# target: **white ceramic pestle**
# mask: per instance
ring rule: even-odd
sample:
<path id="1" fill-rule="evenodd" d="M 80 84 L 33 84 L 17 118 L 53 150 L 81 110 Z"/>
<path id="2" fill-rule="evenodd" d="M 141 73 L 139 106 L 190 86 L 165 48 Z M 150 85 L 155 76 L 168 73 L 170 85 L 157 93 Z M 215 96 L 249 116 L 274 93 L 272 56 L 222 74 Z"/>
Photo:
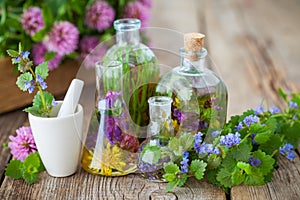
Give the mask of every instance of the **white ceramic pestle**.
<path id="1" fill-rule="evenodd" d="M 74 114 L 78 104 L 79 100 L 84 84 L 85 83 L 81 80 L 77 79 L 73 79 L 69 87 L 62 104 L 57 116 L 57 117 L 61 117 L 66 116 L 72 114 Z"/>

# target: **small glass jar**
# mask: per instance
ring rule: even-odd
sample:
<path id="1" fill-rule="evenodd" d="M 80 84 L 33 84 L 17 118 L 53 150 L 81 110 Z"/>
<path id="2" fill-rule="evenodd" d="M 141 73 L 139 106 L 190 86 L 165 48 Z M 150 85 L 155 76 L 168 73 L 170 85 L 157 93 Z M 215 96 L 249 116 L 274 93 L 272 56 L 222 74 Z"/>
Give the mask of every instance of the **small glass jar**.
<path id="1" fill-rule="evenodd" d="M 169 151 L 167 147 L 169 143 L 170 138 L 174 136 L 174 130 L 172 125 L 171 116 L 171 106 L 172 100 L 170 97 L 160 96 L 155 96 L 148 99 L 149 104 L 150 122 L 148 126 L 147 138 L 143 144 L 141 145 L 139 157 L 139 166 L 138 164 L 139 171 L 144 177 L 152 181 L 157 181 L 159 182 L 164 181 L 163 174 L 163 164 L 170 161 L 170 156 Z"/>
<path id="2" fill-rule="evenodd" d="M 95 111 L 90 122 L 85 145 L 83 150 L 82 161 L 82 167 L 88 172 L 94 174 L 110 176 L 119 176 L 128 174 L 136 171 L 138 159 L 137 153 L 139 146 L 138 138 L 133 132 L 131 119 L 123 97 L 122 76 L 122 63 L 119 61 L 107 61 L 96 63 L 96 87 L 97 85 L 96 106 Z"/>
<path id="3" fill-rule="evenodd" d="M 189 132 L 196 134 L 200 131 L 206 134 L 206 140 L 211 140 L 210 134 L 214 131 L 222 128 L 226 121 L 228 96 L 226 86 L 220 77 L 210 70 L 206 57 L 208 53 L 206 49 L 202 47 L 203 41 L 199 41 L 200 36 L 196 35 L 196 38 L 191 38 L 190 34 L 187 34 L 187 38 L 191 39 L 190 41 L 185 39 L 185 48 L 180 49 L 181 61 L 180 65 L 174 68 L 163 76 L 159 82 L 156 91 L 159 95 L 171 96 L 173 100 L 172 107 L 172 118 L 174 127 L 176 133 Z"/>

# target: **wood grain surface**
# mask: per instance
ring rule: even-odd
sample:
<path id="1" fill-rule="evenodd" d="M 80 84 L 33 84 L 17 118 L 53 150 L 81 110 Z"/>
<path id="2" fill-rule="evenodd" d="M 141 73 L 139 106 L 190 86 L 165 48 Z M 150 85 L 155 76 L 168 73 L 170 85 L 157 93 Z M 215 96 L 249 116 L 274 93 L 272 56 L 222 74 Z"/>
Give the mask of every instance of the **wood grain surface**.
<path id="1" fill-rule="evenodd" d="M 244 110 L 255 107 L 263 102 L 268 106 L 276 105 L 281 108 L 285 106 L 277 94 L 277 89 L 280 87 L 287 91 L 300 92 L 300 41 L 299 37 L 300 31 L 299 21 L 300 17 L 300 0 L 280 0 L 189 0 L 180 1 L 158 0 L 153 0 L 152 17 L 151 26 L 164 28 L 161 33 L 151 35 L 152 39 L 163 48 L 158 50 L 161 65 L 175 66 L 179 61 L 178 57 L 174 51 L 181 46 L 181 34 L 188 32 L 200 32 L 206 35 L 205 46 L 208 50 L 210 58 L 214 61 L 213 69 L 219 73 L 227 85 L 229 93 L 229 102 L 228 115 L 241 114 Z M 11 158 L 8 150 L 0 146 L 0 174 L 1 178 L 0 199 L 181 199 L 195 199 L 270 200 L 295 200 L 300 199 L 300 171 L 299 150 L 295 162 L 291 162 L 280 156 L 279 168 L 274 171 L 274 178 L 271 182 L 263 186 L 239 186 L 232 188 L 229 194 L 225 194 L 221 189 L 204 181 L 189 180 L 184 187 L 177 188 L 170 193 L 164 193 L 166 184 L 150 182 L 135 174 L 122 177 L 111 177 L 95 176 L 87 173 L 80 168 L 75 175 L 64 178 L 52 178 L 44 171 L 37 184 L 31 185 L 26 184 L 23 180 L 13 180 L 4 176 L 4 167 Z M 8 135 L 13 134 L 16 128 L 27 122 L 27 115 L 20 111 L 15 111 L 0 115 L 0 143 L 7 141 Z M 9 93 L 1 92 L 0 96 L 2 99 L 9 98 Z M 174 54 L 168 53 L 168 47 Z M 173 34 L 167 37 L 169 32 Z"/>

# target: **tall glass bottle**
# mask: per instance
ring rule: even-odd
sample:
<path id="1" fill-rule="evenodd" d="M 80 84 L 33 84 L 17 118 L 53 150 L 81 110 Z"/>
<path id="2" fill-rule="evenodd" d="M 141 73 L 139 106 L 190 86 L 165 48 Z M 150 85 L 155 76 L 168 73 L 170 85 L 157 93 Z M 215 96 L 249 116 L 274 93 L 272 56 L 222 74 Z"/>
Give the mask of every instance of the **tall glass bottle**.
<path id="1" fill-rule="evenodd" d="M 181 132 L 189 132 L 196 133 L 200 131 L 209 135 L 214 131 L 222 128 L 226 121 L 227 109 L 227 90 L 223 81 L 212 71 L 208 67 L 205 59 L 207 55 L 207 50 L 203 46 L 204 35 L 199 33 L 189 33 L 184 35 L 184 48 L 180 49 L 181 60 L 181 64 L 173 69 L 162 77 L 158 84 L 156 91 L 162 95 L 172 96 L 173 100 L 172 109 L 172 118 L 176 133 Z M 209 140 L 210 136 L 207 136 L 206 140 Z"/>
<path id="2" fill-rule="evenodd" d="M 134 172 L 136 170 L 138 158 L 137 153 L 139 146 L 138 137 L 133 132 L 131 119 L 127 108 L 123 98 L 122 75 L 122 63 L 118 61 L 106 61 L 102 63 L 98 62 L 96 65 L 96 83 L 97 87 L 96 104 L 96 108 L 94 114 L 91 119 L 85 145 L 83 150 L 82 161 L 82 166 L 88 173 L 110 176 L 119 176 Z"/>
<path id="3" fill-rule="evenodd" d="M 147 138 L 141 146 L 140 150 L 139 159 L 139 163 L 138 167 L 141 174 L 146 178 L 153 181 L 164 181 L 163 176 L 163 164 L 170 161 L 170 153 L 168 148 L 169 141 L 171 137 L 174 137 L 174 131 L 171 120 L 171 108 L 172 98 L 164 96 L 155 96 L 148 99 L 149 104 L 150 122 L 148 126 Z"/>
<path id="4" fill-rule="evenodd" d="M 131 118 L 136 125 L 135 132 L 139 132 L 139 137 L 146 137 L 146 128 L 149 122 L 148 104 L 146 100 L 154 94 L 155 86 L 159 78 L 159 67 L 157 59 L 152 51 L 145 45 L 140 42 L 140 32 L 141 24 L 140 20 L 127 18 L 129 19 L 119 19 L 114 22 L 114 27 L 116 31 L 116 44 L 111 47 L 104 56 L 104 59 L 120 60 L 123 64 L 123 86 L 125 92 L 123 96 L 129 110 Z M 140 129 L 139 127 L 145 127 L 144 129 Z"/>

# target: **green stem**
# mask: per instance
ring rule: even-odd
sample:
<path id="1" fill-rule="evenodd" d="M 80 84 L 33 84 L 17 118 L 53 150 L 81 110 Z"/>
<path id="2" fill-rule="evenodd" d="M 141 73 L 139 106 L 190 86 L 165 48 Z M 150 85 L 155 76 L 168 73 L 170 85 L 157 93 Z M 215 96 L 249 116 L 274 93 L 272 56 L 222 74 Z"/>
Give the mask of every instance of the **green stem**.
<path id="1" fill-rule="evenodd" d="M 278 151 L 279 150 L 274 150 L 272 154 L 271 155 L 272 158 Z"/>
<path id="2" fill-rule="evenodd" d="M 37 86 L 40 93 L 41 98 L 43 106 L 45 111 L 47 110 L 47 107 L 43 92 L 43 91 L 40 85 Z M 36 76 L 33 70 L 32 69 L 31 67 L 30 69 L 29 69 L 34 78 L 35 80 L 36 78 Z"/>
<path id="3" fill-rule="evenodd" d="M 240 144 L 246 140 L 252 133 L 250 131 L 240 142 Z"/>

